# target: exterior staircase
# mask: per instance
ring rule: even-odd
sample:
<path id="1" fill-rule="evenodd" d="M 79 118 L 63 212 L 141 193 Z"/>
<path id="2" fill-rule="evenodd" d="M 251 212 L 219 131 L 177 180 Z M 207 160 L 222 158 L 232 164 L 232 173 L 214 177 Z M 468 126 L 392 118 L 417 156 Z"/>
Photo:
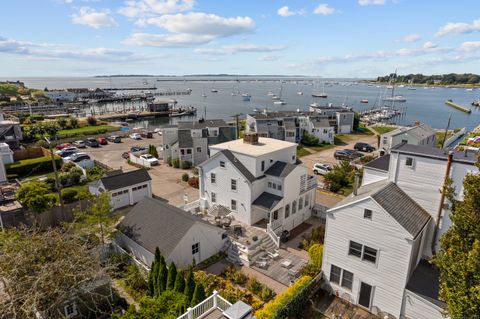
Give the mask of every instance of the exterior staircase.
<path id="1" fill-rule="evenodd" d="M 238 249 L 237 245 L 228 238 L 225 243 L 226 248 L 225 250 L 227 254 L 227 260 L 231 263 L 237 265 L 243 265 L 243 263 L 239 256 L 240 253 Z"/>

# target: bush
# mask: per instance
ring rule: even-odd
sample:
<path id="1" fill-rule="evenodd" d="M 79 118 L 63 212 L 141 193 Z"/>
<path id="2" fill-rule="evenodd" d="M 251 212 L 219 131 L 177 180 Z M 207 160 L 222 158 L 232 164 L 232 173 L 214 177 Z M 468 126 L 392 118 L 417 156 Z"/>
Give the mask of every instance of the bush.
<path id="1" fill-rule="evenodd" d="M 192 174 L 196 176 L 198 176 L 199 172 L 197 167 L 194 167 L 192 170 Z"/>
<path id="2" fill-rule="evenodd" d="M 171 161 L 172 163 L 171 167 L 172 166 L 175 168 L 179 168 L 179 159 L 174 159 Z"/>
<path id="3" fill-rule="evenodd" d="M 76 167 L 76 164 L 72 162 L 67 162 L 63 164 L 61 168 L 61 172 L 69 172 L 74 168 Z"/>
<path id="4" fill-rule="evenodd" d="M 87 177 L 88 181 L 92 181 L 101 179 L 104 175 L 105 172 L 104 171 L 100 166 L 94 166 L 94 167 L 87 169 L 86 174 L 87 172 Z"/>
<path id="5" fill-rule="evenodd" d="M 250 277 L 247 283 L 246 288 L 254 293 L 255 294 L 259 296 L 263 287 L 263 286 L 256 278 L 252 277 L 251 279 Z"/>
<path id="6" fill-rule="evenodd" d="M 61 193 L 62 199 L 64 202 L 65 203 L 71 203 L 75 202 L 77 197 L 78 193 L 77 189 L 73 188 L 64 188 L 66 189 L 62 189 Z"/>
<path id="7" fill-rule="evenodd" d="M 325 226 L 321 225 L 317 227 L 312 229 L 312 230 L 308 235 L 304 235 L 304 238 L 302 242 L 303 244 L 303 249 L 309 251 L 310 247 L 316 244 L 324 244 Z"/>
<path id="8" fill-rule="evenodd" d="M 53 171 L 52 161 L 50 156 L 41 157 L 30 159 L 22 160 L 12 163 L 6 165 L 6 171 L 8 175 L 14 175 L 17 177 L 23 177 L 28 176 L 34 174 L 49 173 Z M 59 156 L 55 156 L 55 159 L 57 167 L 61 167 L 62 160 Z"/>
<path id="9" fill-rule="evenodd" d="M 65 129 L 65 128 L 67 124 L 67 119 L 65 118 L 58 118 L 57 120 L 57 124 L 58 124 L 60 128 Z"/>
<path id="10" fill-rule="evenodd" d="M 172 159 L 169 155 L 169 157 L 167 157 L 167 164 L 168 166 L 172 166 Z"/>
<path id="11" fill-rule="evenodd" d="M 306 146 L 315 146 L 319 144 L 319 138 L 313 135 L 308 133 L 309 132 L 305 132 L 302 138 L 302 144 Z"/>
<path id="12" fill-rule="evenodd" d="M 183 175 L 182 173 L 182 181 L 187 182 L 188 182 L 189 178 L 189 174 L 188 173 L 184 173 Z"/>
<path id="13" fill-rule="evenodd" d="M 188 180 L 188 182 L 189 186 L 190 186 L 197 189 L 199 188 L 199 178 L 197 177 L 190 177 Z"/>
<path id="14" fill-rule="evenodd" d="M 135 264 L 131 264 L 127 267 L 126 274 L 126 284 L 131 288 L 136 291 L 146 291 L 147 289 L 147 283 L 145 279 L 138 268 Z"/>
<path id="15" fill-rule="evenodd" d="M 157 149 L 154 145 L 149 145 L 148 150 L 148 154 L 152 155 L 153 157 L 157 158 L 159 157 Z"/>
<path id="16" fill-rule="evenodd" d="M 192 163 L 188 161 L 182 161 L 181 163 L 181 167 L 179 168 L 184 169 L 190 169 L 192 167 Z"/>
<path id="17" fill-rule="evenodd" d="M 77 128 L 78 126 L 78 119 L 73 117 L 69 119 L 69 123 L 72 128 Z"/>
<path id="18" fill-rule="evenodd" d="M 87 121 L 88 125 L 93 126 L 97 125 L 97 119 L 95 117 L 91 116 L 89 116 L 88 118 L 87 116 Z"/>
<path id="19" fill-rule="evenodd" d="M 127 268 L 130 264 L 130 257 L 126 254 L 113 252 L 109 256 L 107 262 L 107 266 L 108 264 L 107 270 L 110 275 L 115 278 L 118 278 L 123 277 L 126 272 Z"/>
<path id="20" fill-rule="evenodd" d="M 240 285 L 244 285 L 247 281 L 248 280 L 248 276 L 241 271 L 236 269 L 235 266 L 231 265 L 225 269 L 222 274 L 226 279 L 231 281 L 236 284 Z"/>

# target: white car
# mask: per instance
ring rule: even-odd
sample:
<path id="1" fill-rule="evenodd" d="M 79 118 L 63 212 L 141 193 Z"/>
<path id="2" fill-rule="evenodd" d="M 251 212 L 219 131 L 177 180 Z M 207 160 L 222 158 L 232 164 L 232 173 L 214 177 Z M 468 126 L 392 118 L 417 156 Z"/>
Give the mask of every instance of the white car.
<path id="1" fill-rule="evenodd" d="M 84 140 L 76 140 L 78 141 L 74 141 L 73 144 L 75 146 L 78 148 L 86 148 L 86 144 Z"/>
<path id="2" fill-rule="evenodd" d="M 69 146 L 71 147 L 66 147 L 56 151 L 55 154 L 59 155 L 66 152 L 71 152 L 73 153 L 78 152 L 78 148 L 73 146 Z"/>
<path id="3" fill-rule="evenodd" d="M 324 175 L 328 173 L 332 170 L 331 166 L 327 164 L 315 163 L 313 167 L 313 171 L 315 175 L 316 174 Z"/>
<path id="4" fill-rule="evenodd" d="M 131 138 L 135 140 L 140 140 L 142 139 L 140 134 L 138 133 L 134 133 L 130 135 L 130 139 Z"/>
<path id="5" fill-rule="evenodd" d="M 158 165 L 158 159 L 153 156 L 149 154 L 144 154 L 139 157 L 142 158 L 142 159 L 147 161 L 151 164 L 149 165 Z"/>

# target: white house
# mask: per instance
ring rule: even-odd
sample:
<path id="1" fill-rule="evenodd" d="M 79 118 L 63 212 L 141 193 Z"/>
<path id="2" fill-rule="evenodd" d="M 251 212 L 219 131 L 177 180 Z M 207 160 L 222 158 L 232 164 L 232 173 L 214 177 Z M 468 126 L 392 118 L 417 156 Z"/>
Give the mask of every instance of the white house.
<path id="1" fill-rule="evenodd" d="M 173 261 L 177 267 L 185 268 L 195 260 L 197 264 L 217 253 L 223 248 L 226 238 L 222 229 L 212 225 L 193 215 L 158 199 L 145 197 L 137 203 L 117 226 L 120 232 L 116 239 L 117 244 L 130 253 L 138 260 L 149 267 L 153 260 L 156 247 L 158 247 L 168 264 Z"/>
<path id="2" fill-rule="evenodd" d="M 381 135 L 380 140 L 380 149 L 384 151 L 389 151 L 392 147 L 401 143 L 406 143 L 416 145 L 421 145 L 425 146 L 436 147 L 436 131 L 426 124 L 422 123 L 417 123 L 413 126 L 401 127 L 390 132 L 385 133 Z"/>
<path id="3" fill-rule="evenodd" d="M 272 230 L 278 235 L 284 229 L 290 230 L 302 223 L 311 216 L 311 209 L 315 203 L 316 177 L 308 175 L 307 169 L 297 161 L 296 152 L 297 144 L 275 139 L 258 137 L 258 133 L 245 133 L 245 138 L 215 145 L 210 147 L 211 157 L 203 163 L 198 166 L 200 179 L 200 207 L 207 210 L 219 205 L 228 209 L 235 220 L 250 225 L 263 221 L 267 221 Z"/>
<path id="4" fill-rule="evenodd" d="M 126 172 L 118 170 L 107 172 L 106 176 L 99 180 L 89 184 L 89 190 L 91 194 L 98 195 L 103 192 L 108 191 L 111 193 L 111 205 L 113 209 L 116 209 L 134 204 L 146 197 L 152 197 L 151 182 L 151 178 L 145 168 Z"/>
<path id="5" fill-rule="evenodd" d="M 331 104 L 324 106 L 313 104 L 309 108 L 310 112 L 327 117 L 333 124 L 335 128 L 335 132 L 339 134 L 345 134 L 352 133 L 353 129 L 354 119 L 354 112 L 351 108 L 344 106 L 334 106 Z"/>
<path id="6" fill-rule="evenodd" d="M 407 144 L 399 144 L 391 149 L 391 153 L 366 165 L 363 185 L 351 195 L 340 202 L 327 212 L 325 243 L 322 270 L 331 290 L 348 301 L 366 308 L 371 311 L 383 315 L 388 314 L 396 318 L 442 318 L 442 310 L 445 305 L 438 297 L 438 271 L 426 261 L 439 247 L 439 237 L 452 225 L 448 215 L 448 202 L 442 201 L 441 190 L 446 176 L 450 177 L 456 190 L 456 198 L 462 201 L 463 179 L 466 173 L 478 173 L 478 169 L 474 166 L 477 154 L 473 152 L 456 152 L 446 153 L 442 150 L 430 147 Z"/>
<path id="7" fill-rule="evenodd" d="M 326 118 L 322 117 L 310 117 L 308 123 L 308 133 L 313 135 L 319 139 L 319 143 L 324 143 L 333 144 L 334 142 L 335 131 L 335 127 L 330 125 L 330 121 Z"/>

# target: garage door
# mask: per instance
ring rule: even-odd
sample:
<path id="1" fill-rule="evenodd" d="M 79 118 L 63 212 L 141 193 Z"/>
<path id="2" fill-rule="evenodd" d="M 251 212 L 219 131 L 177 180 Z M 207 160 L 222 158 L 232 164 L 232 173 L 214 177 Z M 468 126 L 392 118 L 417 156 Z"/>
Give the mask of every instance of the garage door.
<path id="1" fill-rule="evenodd" d="M 146 183 L 145 185 L 141 185 L 137 187 L 133 187 L 132 189 L 133 195 L 133 203 L 135 203 L 141 200 L 145 197 L 148 196 L 148 186 Z"/>
<path id="2" fill-rule="evenodd" d="M 129 195 L 128 190 L 125 190 L 120 193 L 113 193 L 112 196 L 112 204 L 114 209 L 130 205 L 129 204 Z"/>

